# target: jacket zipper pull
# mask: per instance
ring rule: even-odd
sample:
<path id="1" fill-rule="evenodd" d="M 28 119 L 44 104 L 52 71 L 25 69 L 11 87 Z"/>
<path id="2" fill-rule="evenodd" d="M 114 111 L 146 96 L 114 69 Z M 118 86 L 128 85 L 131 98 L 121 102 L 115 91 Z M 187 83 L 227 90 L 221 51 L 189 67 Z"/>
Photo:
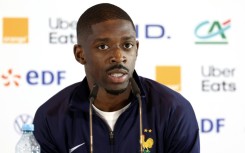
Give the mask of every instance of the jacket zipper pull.
<path id="1" fill-rule="evenodd" d="M 111 131 L 109 132 L 110 144 L 113 145 L 114 143 L 114 135 L 113 131 Z"/>

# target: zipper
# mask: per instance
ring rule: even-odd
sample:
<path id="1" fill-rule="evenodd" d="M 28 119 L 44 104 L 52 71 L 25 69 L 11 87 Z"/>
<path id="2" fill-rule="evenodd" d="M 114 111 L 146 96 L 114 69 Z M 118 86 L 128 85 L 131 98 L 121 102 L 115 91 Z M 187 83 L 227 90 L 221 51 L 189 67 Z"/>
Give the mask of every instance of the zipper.
<path id="1" fill-rule="evenodd" d="M 109 152 L 114 153 L 115 137 L 114 132 L 110 127 L 104 118 L 103 118 L 94 110 L 92 111 L 94 111 L 96 116 L 100 119 L 101 119 L 104 124 L 108 127 L 109 131 L 109 137 L 110 149 L 111 151 Z M 130 107 L 128 107 L 118 118 L 115 124 L 115 126 L 116 128 L 116 124 L 121 117 L 123 113 L 124 114 Z M 136 101 L 134 99 L 131 103 L 132 105 L 132 102 Z"/>
<path id="2" fill-rule="evenodd" d="M 107 127 L 109 131 L 109 138 L 110 148 L 110 152 L 113 153 L 114 151 L 114 142 L 115 144 L 114 139 L 115 141 L 114 133 L 110 127 L 107 123 L 106 120 L 101 117 L 99 117 L 101 116 L 97 114 L 97 113 L 95 113 L 97 117 L 103 121 Z"/>
<path id="3" fill-rule="evenodd" d="M 110 144 L 110 145 L 114 145 L 114 133 L 115 132 L 111 131 L 109 132 Z"/>
<path id="4" fill-rule="evenodd" d="M 109 134 L 110 143 L 111 153 L 115 152 L 114 151 L 114 132 L 112 131 L 110 131 Z"/>

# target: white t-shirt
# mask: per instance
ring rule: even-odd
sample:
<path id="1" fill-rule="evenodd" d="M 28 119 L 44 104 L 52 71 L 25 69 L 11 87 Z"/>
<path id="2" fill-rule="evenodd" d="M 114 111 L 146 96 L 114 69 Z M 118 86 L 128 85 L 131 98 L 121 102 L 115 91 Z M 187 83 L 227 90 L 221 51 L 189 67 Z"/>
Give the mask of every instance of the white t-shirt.
<path id="1" fill-rule="evenodd" d="M 102 111 L 97 108 L 93 105 L 92 105 L 95 110 L 95 111 L 99 116 L 105 120 L 110 127 L 112 131 L 114 130 L 114 126 L 119 116 L 129 107 L 131 103 L 129 103 L 129 104 L 122 108 L 122 109 L 112 112 L 108 112 Z"/>

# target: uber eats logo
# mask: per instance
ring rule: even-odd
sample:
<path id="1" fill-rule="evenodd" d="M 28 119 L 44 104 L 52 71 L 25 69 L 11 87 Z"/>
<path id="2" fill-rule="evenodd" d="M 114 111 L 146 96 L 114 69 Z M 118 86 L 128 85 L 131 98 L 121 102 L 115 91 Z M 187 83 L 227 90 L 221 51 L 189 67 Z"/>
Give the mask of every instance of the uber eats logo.
<path id="1" fill-rule="evenodd" d="M 3 40 L 2 38 L 3 43 L 13 43 L 17 44 L 24 43 L 28 43 L 29 39 L 28 38 L 28 18 L 3 18 L 3 30 L 2 34 Z"/>
<path id="2" fill-rule="evenodd" d="M 52 44 L 75 44 L 76 42 L 76 36 L 75 32 L 76 28 L 76 23 L 78 22 L 71 20 L 67 20 L 60 18 L 49 18 L 49 26 L 50 30 L 49 35 L 49 43 Z"/>
<path id="3" fill-rule="evenodd" d="M 49 43 L 52 44 L 72 44 L 76 43 L 76 27 L 77 21 L 75 20 L 66 19 L 62 18 L 49 18 L 48 21 L 48 25 L 50 30 L 49 33 Z M 142 25 L 137 24 L 135 25 L 136 33 L 136 37 L 138 38 L 156 40 L 163 40 L 161 39 L 167 40 L 171 40 L 172 36 L 167 32 L 166 33 L 166 28 L 163 24 L 157 23 L 148 23 L 146 24 L 140 24 Z"/>
<path id="4" fill-rule="evenodd" d="M 202 66 L 201 69 L 201 74 L 203 78 L 203 79 L 201 83 L 201 88 L 203 92 L 235 92 L 237 89 L 235 80 L 236 68 L 232 67 L 219 67 L 211 65 L 212 66 Z"/>
<path id="5" fill-rule="evenodd" d="M 158 82 L 163 84 L 171 88 L 176 91 L 181 91 L 181 67 L 179 66 L 157 66 L 156 69 L 156 81 L 158 81 Z"/>

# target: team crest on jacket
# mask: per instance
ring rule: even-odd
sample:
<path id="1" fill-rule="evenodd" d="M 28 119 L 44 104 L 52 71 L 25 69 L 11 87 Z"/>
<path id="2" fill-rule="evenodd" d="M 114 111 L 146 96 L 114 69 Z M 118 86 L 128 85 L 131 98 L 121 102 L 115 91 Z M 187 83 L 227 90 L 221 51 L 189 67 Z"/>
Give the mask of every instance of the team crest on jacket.
<path id="1" fill-rule="evenodd" d="M 142 143 L 143 147 L 143 153 L 150 153 L 151 152 L 151 148 L 152 148 L 154 144 L 154 140 L 151 138 L 146 136 L 150 135 L 151 132 L 152 134 L 152 130 L 150 129 L 144 129 L 143 140 L 143 145 Z"/>

